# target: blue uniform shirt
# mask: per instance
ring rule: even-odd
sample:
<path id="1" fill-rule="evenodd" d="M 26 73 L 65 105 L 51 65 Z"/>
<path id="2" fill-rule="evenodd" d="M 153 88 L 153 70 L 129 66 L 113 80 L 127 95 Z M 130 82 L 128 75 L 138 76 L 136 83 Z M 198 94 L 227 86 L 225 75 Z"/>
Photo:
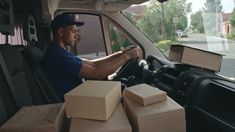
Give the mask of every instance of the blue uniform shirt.
<path id="1" fill-rule="evenodd" d="M 45 74 L 47 78 L 61 99 L 63 99 L 65 94 L 78 85 L 82 83 L 82 80 L 83 79 L 79 78 L 79 73 L 81 68 L 82 62 L 81 64 L 81 59 L 65 49 L 61 47 L 60 47 L 55 43 L 51 43 L 48 48 L 43 57 L 42 63 L 42 67 Z"/>

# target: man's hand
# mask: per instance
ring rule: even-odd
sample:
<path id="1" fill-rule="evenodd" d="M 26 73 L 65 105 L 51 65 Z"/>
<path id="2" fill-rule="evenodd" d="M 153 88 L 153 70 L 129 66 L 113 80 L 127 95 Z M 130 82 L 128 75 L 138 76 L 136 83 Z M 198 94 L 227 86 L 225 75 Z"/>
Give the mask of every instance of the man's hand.
<path id="1" fill-rule="evenodd" d="M 127 50 L 124 51 L 124 52 L 127 56 L 128 60 L 135 58 L 139 58 L 137 59 L 142 58 L 142 50 L 139 48 L 134 48 L 130 50 L 125 51 Z"/>

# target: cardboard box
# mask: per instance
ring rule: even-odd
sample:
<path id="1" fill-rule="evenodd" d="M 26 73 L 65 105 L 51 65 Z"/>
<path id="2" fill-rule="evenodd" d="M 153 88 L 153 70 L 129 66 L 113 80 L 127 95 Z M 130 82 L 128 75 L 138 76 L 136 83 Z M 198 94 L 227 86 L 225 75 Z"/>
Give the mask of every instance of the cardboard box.
<path id="1" fill-rule="evenodd" d="M 65 95 L 66 111 L 67 116 L 72 117 L 91 119 L 100 120 L 108 120 L 108 119 L 114 110 L 116 109 L 120 102 L 121 98 L 121 83 L 117 81 L 86 81 L 69 92 Z"/>
<path id="2" fill-rule="evenodd" d="M 141 84 L 137 85 L 134 86 L 130 87 L 129 87 L 125 89 L 125 95 L 131 99 L 144 106 L 147 105 L 156 103 L 166 100 L 167 95 L 166 92 L 163 91 L 157 88 L 155 88 L 149 85 L 145 84 Z"/>
<path id="3" fill-rule="evenodd" d="M 169 59 L 177 62 L 194 66 L 211 70 L 212 71 L 219 72 L 221 67 L 222 59 L 222 55 L 220 54 L 215 53 L 194 48 L 186 46 L 180 45 L 172 45 L 170 49 L 169 58 Z"/>
<path id="4" fill-rule="evenodd" d="M 185 112 L 183 108 L 168 97 L 167 96 L 167 100 L 162 102 L 151 105 L 145 106 L 144 107 L 134 101 L 130 99 L 124 95 L 124 108 L 126 111 L 133 130 L 135 132 L 186 132 Z"/>
<path id="5" fill-rule="evenodd" d="M 60 103 L 61 104 L 53 104 L 34 106 L 24 107 L 22 108 L 11 118 L 3 125 L 0 128 L 0 132 L 62 132 L 63 130 L 65 118 L 64 104 Z"/>
<path id="6" fill-rule="evenodd" d="M 131 127 L 124 111 L 121 102 L 118 107 L 113 113 L 108 121 L 101 121 L 85 119 L 77 118 L 72 118 L 71 120 L 70 131 L 68 132 L 77 132 L 78 130 L 82 132 L 132 132 L 132 128 Z"/>

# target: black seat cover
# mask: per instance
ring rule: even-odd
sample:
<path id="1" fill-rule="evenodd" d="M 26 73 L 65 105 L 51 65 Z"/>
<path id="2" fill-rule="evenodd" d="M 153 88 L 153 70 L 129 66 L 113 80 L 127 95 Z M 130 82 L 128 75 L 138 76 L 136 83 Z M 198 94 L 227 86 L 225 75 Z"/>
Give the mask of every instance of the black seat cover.
<path id="1" fill-rule="evenodd" d="M 22 51 L 22 53 L 28 63 L 33 74 L 35 80 L 38 86 L 42 92 L 44 97 L 48 103 L 56 103 L 61 102 L 61 101 L 56 93 L 52 87 L 47 80 L 43 73 L 41 69 L 41 65 L 42 53 L 40 49 L 35 46 L 30 46 Z"/>
<path id="2" fill-rule="evenodd" d="M 33 103 L 32 96 L 28 86 L 28 83 L 25 74 L 24 67 L 23 58 L 19 51 L 11 45 L 5 44 L 0 47 L 0 51 L 3 57 L 8 71 L 12 80 L 14 86 L 14 90 L 16 94 L 16 96 L 19 96 L 15 98 L 18 100 L 16 100 L 20 106 L 32 105 Z"/>

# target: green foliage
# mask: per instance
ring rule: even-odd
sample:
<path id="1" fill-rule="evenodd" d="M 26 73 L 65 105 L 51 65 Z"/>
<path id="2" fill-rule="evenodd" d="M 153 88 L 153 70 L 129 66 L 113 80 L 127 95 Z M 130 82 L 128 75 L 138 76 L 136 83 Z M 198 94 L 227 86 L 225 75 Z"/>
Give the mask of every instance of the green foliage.
<path id="1" fill-rule="evenodd" d="M 186 16 L 183 16 L 179 17 L 179 22 L 177 24 L 177 29 L 183 30 L 187 27 L 188 23 L 188 21 Z"/>
<path id="2" fill-rule="evenodd" d="M 117 52 L 115 51 L 120 51 L 121 49 L 120 38 L 118 37 L 120 37 L 117 31 L 118 30 L 114 30 L 116 29 L 111 25 L 108 26 L 110 26 L 109 31 L 110 29 L 109 34 L 110 32 L 110 37 L 112 45 L 112 51 Z"/>
<path id="3" fill-rule="evenodd" d="M 167 51 L 173 43 L 171 40 L 162 40 L 164 41 L 160 41 L 156 44 L 154 45 L 159 48 L 163 53 Z"/>
<path id="4" fill-rule="evenodd" d="M 230 34 L 228 34 L 227 37 L 227 39 L 233 39 L 233 36 Z"/>
<path id="5" fill-rule="evenodd" d="M 172 0 L 167 2 L 162 5 L 156 0 L 150 0 L 150 5 L 147 10 L 143 18 L 138 21 L 137 20 L 137 25 L 153 42 L 157 42 L 163 39 L 175 39 L 175 30 L 180 29 L 180 30 L 184 30 L 187 26 L 187 13 L 192 10 L 191 9 L 191 4 L 187 4 L 185 0 Z M 162 7 L 163 5 L 164 13 L 164 33 L 162 30 Z M 178 22 L 176 25 L 172 22 L 174 17 L 178 17 Z"/>
<path id="6" fill-rule="evenodd" d="M 231 33 L 227 35 L 228 40 L 229 39 L 231 39 L 235 40 L 235 29 L 233 27 Z"/>
<path id="7" fill-rule="evenodd" d="M 230 39 L 231 39 L 235 40 L 235 27 L 234 29 L 235 25 L 235 9 L 234 9 L 231 15 L 230 19 L 230 23 L 232 26 L 232 30 L 230 34 L 228 34 L 227 38 Z"/>
<path id="8" fill-rule="evenodd" d="M 233 28 L 234 26 L 235 28 L 235 9 L 234 9 L 231 15 L 230 22 Z"/>
<path id="9" fill-rule="evenodd" d="M 115 52 L 122 50 L 121 49 L 121 45 L 118 43 L 114 43 L 112 46 L 112 51 Z"/>
<path id="10" fill-rule="evenodd" d="M 191 27 L 194 32 L 204 33 L 204 29 L 202 16 L 202 12 L 200 11 L 197 12 L 191 15 Z"/>
<path id="11" fill-rule="evenodd" d="M 133 44 L 124 36 L 123 35 L 123 34 L 118 31 L 113 25 L 109 24 L 110 42 L 111 40 L 112 47 L 111 47 L 113 52 L 116 52 L 122 50 L 122 49 L 127 47 Z"/>

